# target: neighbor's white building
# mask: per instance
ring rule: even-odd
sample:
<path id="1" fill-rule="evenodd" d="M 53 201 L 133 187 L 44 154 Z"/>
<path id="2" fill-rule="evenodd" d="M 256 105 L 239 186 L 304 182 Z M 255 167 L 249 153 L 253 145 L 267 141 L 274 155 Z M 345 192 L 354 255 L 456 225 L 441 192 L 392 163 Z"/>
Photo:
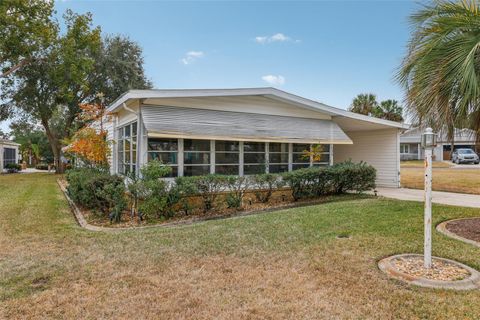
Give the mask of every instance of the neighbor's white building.
<path id="1" fill-rule="evenodd" d="M 0 140 L 0 173 L 3 172 L 6 165 L 11 163 L 18 164 L 19 160 L 19 150 L 20 144 L 14 142 L 9 140 L 1 139 Z"/>
<path id="2" fill-rule="evenodd" d="M 401 160 L 420 160 L 424 158 L 424 151 L 421 147 L 421 142 L 422 128 L 413 128 L 406 131 L 400 136 L 400 148 Z M 475 131 L 468 129 L 455 129 L 454 140 L 454 149 L 463 148 L 467 148 L 476 149 L 476 140 Z M 451 144 L 445 132 L 442 132 L 437 135 L 437 147 L 434 148 L 433 155 L 435 161 L 451 160 Z"/>
<path id="3" fill-rule="evenodd" d="M 264 172 L 283 172 L 305 167 L 329 165 L 351 159 L 356 162 L 365 161 L 377 168 L 377 184 L 381 186 L 398 187 L 400 182 L 400 133 L 409 127 L 403 124 L 356 114 L 272 88 L 252 88 L 248 89 L 164 90 L 131 90 L 122 95 L 107 108 L 114 118 L 108 124 L 109 139 L 114 140 L 111 160 L 111 172 L 123 174 L 139 168 L 150 160 L 159 159 L 173 168 L 172 176 L 187 176 L 213 173 L 246 175 Z M 324 155 L 319 163 L 304 158 L 303 152 L 313 144 L 323 144 Z"/>

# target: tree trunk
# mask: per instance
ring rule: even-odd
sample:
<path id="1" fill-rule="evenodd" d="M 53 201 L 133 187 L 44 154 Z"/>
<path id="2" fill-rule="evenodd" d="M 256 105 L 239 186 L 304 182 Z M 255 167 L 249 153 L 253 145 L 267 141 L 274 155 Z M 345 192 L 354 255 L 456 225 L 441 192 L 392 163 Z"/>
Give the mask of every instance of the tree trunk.
<path id="1" fill-rule="evenodd" d="M 46 133 L 48 139 L 53 153 L 54 157 L 55 170 L 57 174 L 61 174 L 64 173 L 64 167 L 61 158 L 61 144 L 58 138 L 51 133 L 49 126 L 45 124 L 47 123 L 43 123 Z"/>

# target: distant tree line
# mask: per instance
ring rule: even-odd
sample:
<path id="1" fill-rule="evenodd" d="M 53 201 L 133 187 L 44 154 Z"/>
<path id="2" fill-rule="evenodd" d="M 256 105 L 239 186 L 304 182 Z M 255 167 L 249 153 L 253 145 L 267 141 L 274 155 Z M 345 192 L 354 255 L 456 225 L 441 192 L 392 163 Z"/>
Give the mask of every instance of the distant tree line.
<path id="1" fill-rule="evenodd" d="M 365 94 L 360 94 L 356 96 L 353 100 L 349 110 L 350 111 L 361 114 L 375 117 L 387 120 L 399 122 L 404 122 L 403 113 L 403 109 L 401 105 L 399 105 L 397 101 L 392 99 L 381 101 L 379 104 L 377 101 L 376 95 L 371 93 Z"/>

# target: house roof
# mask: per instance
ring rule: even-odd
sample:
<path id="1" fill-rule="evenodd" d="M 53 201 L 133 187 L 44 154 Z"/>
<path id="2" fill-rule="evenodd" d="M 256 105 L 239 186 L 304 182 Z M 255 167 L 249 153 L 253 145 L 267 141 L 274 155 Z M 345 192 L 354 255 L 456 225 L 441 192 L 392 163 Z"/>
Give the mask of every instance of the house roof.
<path id="1" fill-rule="evenodd" d="M 13 141 L 4 139 L 0 139 L 0 145 L 3 145 L 1 144 L 6 145 L 19 146 L 21 145 Z"/>
<path id="2" fill-rule="evenodd" d="M 456 142 L 475 143 L 476 139 L 476 135 L 475 131 L 467 128 L 459 129 L 461 128 L 455 128 L 454 133 L 454 141 Z M 418 127 L 414 127 L 409 130 L 405 131 L 400 137 L 400 142 L 411 143 L 420 143 L 422 134 L 424 128 Z M 437 133 L 437 141 L 442 143 L 449 142 L 448 136 L 447 135 L 446 130 L 442 130 Z"/>
<path id="3" fill-rule="evenodd" d="M 295 95 L 281 90 L 270 87 L 261 87 L 259 88 L 244 88 L 222 89 L 162 89 L 140 90 L 131 90 L 124 93 L 111 104 L 107 110 L 110 112 L 115 112 L 127 101 L 136 99 L 171 98 L 212 97 L 256 96 L 262 96 L 296 105 L 298 107 L 320 112 L 332 116 L 332 118 L 339 118 L 350 119 L 375 124 L 386 127 L 390 127 L 402 129 L 408 129 L 409 125 L 402 123 L 376 118 L 355 113 L 338 108 L 332 107 L 322 103 Z"/>

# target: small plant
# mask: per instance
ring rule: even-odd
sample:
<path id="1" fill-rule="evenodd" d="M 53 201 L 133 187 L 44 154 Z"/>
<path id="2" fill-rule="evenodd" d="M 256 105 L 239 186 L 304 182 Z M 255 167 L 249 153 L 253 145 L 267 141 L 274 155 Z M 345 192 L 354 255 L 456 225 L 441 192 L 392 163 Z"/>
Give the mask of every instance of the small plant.
<path id="1" fill-rule="evenodd" d="M 203 203 L 203 212 L 205 213 L 211 210 L 214 206 L 219 193 L 225 190 L 227 180 L 227 176 L 219 175 L 209 174 L 211 175 L 198 176 L 192 177 L 195 188 L 202 199 Z"/>
<path id="2" fill-rule="evenodd" d="M 273 193 L 274 189 L 278 189 L 282 187 L 284 183 L 280 176 L 276 174 L 258 174 L 253 176 L 252 177 L 252 182 L 254 186 L 257 190 L 255 192 L 255 196 L 257 200 L 262 203 L 268 203 Z"/>
<path id="3" fill-rule="evenodd" d="M 143 201 L 139 204 L 138 209 L 141 212 L 140 215 L 145 217 L 154 214 L 160 217 L 164 215 L 169 204 L 168 201 L 168 196 L 169 186 L 167 182 L 161 178 L 165 177 L 171 172 L 171 168 L 159 161 L 155 160 L 147 163 L 141 170 L 141 175 L 142 179 L 140 188 L 142 192 Z"/>
<path id="4" fill-rule="evenodd" d="M 183 211 L 185 215 L 189 215 L 194 208 L 190 201 L 190 197 L 198 193 L 196 185 L 192 177 L 179 177 L 175 179 L 175 185 L 176 191 L 179 194 L 180 198 L 179 202 Z"/>
<path id="5" fill-rule="evenodd" d="M 304 150 L 302 156 L 303 159 L 307 160 L 312 159 L 314 163 L 315 162 L 319 162 L 323 159 L 322 158 L 324 151 L 324 147 L 320 144 L 315 144 L 310 147 L 310 150 Z"/>
<path id="6" fill-rule="evenodd" d="M 243 199 L 246 191 L 249 187 L 250 183 L 249 179 L 247 177 L 233 176 L 226 176 L 226 185 L 228 190 L 230 191 L 226 198 L 228 208 L 233 208 L 238 209 L 242 207 L 243 203 Z"/>
<path id="7" fill-rule="evenodd" d="M 139 175 L 134 172 L 130 172 L 127 176 L 126 182 L 127 196 L 129 197 L 130 209 L 130 215 L 132 219 L 136 214 L 141 222 L 143 218 L 138 208 L 140 200 L 142 199 L 146 192 L 144 186 L 143 182 Z"/>

